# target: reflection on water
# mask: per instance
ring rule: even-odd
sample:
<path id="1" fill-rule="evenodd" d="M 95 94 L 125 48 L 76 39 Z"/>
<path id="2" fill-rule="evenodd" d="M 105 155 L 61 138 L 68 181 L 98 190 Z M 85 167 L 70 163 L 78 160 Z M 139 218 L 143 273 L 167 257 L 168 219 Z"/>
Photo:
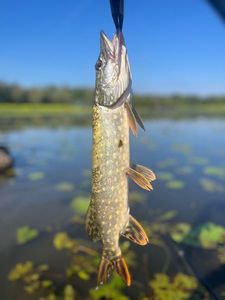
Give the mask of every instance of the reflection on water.
<path id="1" fill-rule="evenodd" d="M 145 227 L 149 234 L 152 245 L 145 247 L 136 246 L 124 240 L 122 246 L 133 276 L 133 286 L 127 290 L 116 275 L 110 284 L 96 291 L 95 285 L 100 245 L 91 243 L 84 229 L 84 217 L 90 193 L 91 137 L 91 128 L 74 127 L 40 128 L 26 128 L 20 131 L 10 130 L 0 135 L 0 143 L 9 147 L 15 160 L 14 176 L 0 177 L 0 271 L 1 299 L 108 299 L 215 299 L 224 296 L 225 286 L 225 221 L 224 217 L 225 201 L 225 120 L 181 120 L 177 121 L 161 120 L 146 122 L 146 133 L 140 132 L 138 138 L 132 138 L 131 143 L 132 161 L 152 168 L 158 175 L 158 180 L 154 184 L 154 192 L 142 191 L 130 181 L 130 200 L 131 212 Z"/>

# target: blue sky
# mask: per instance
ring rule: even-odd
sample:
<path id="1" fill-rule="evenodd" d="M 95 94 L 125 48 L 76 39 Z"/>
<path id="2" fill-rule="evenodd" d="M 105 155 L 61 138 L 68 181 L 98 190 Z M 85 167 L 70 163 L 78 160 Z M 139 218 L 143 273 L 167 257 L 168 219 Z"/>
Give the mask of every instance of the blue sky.
<path id="1" fill-rule="evenodd" d="M 139 1 L 125 0 L 125 10 L 124 31 L 133 77 L 133 87 L 135 91 L 143 93 L 156 93 L 163 94 L 167 93 L 216 94 L 225 94 L 225 24 L 205 0 L 143 0 Z M 111 17 L 108 0 L 9 0 L 1 1 L 0 20 L 0 80 L 19 83 L 25 86 L 41 86 L 51 84 L 77 86 L 94 86 L 95 78 L 94 65 L 99 53 L 99 32 L 102 28 L 108 36 L 112 36 L 114 31 L 114 25 Z"/>

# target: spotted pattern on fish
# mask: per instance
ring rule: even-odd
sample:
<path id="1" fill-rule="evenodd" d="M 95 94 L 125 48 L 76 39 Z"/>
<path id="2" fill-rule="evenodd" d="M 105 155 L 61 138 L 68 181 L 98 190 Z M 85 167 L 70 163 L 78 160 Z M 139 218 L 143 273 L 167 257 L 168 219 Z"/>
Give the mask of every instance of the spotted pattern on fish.
<path id="1" fill-rule="evenodd" d="M 88 212 L 88 223 L 87 227 L 88 233 L 92 236 L 94 240 L 101 239 L 103 243 L 104 252 L 108 259 L 120 254 L 119 244 L 118 244 L 120 234 L 127 225 L 129 216 L 128 207 L 128 180 L 126 174 L 126 170 L 129 166 L 129 127 L 125 108 L 122 106 L 112 111 L 112 110 L 102 106 L 94 105 L 93 110 L 93 151 L 92 192 L 91 200 Z M 123 147 L 118 147 L 119 142 L 123 142 Z"/>

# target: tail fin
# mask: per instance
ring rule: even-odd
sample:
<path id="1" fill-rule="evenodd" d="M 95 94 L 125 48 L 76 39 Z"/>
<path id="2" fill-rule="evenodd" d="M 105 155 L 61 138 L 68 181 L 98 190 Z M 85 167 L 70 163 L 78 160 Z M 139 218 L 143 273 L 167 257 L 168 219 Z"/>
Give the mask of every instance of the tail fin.
<path id="1" fill-rule="evenodd" d="M 131 283 L 131 278 L 126 262 L 124 258 L 120 256 L 115 258 L 111 260 L 109 260 L 102 256 L 102 257 L 99 268 L 98 277 L 98 286 L 102 285 L 102 284 L 106 283 L 112 274 L 114 270 L 118 273 L 120 277 L 124 280 L 128 287 Z"/>

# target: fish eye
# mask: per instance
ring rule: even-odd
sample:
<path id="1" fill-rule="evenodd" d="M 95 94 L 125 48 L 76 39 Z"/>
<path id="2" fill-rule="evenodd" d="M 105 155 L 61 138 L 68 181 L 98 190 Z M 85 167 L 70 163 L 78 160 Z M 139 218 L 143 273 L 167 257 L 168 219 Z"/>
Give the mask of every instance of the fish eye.
<path id="1" fill-rule="evenodd" d="M 100 69 L 102 65 L 102 60 L 100 59 L 98 59 L 95 65 L 95 69 L 97 70 L 101 70 Z"/>

